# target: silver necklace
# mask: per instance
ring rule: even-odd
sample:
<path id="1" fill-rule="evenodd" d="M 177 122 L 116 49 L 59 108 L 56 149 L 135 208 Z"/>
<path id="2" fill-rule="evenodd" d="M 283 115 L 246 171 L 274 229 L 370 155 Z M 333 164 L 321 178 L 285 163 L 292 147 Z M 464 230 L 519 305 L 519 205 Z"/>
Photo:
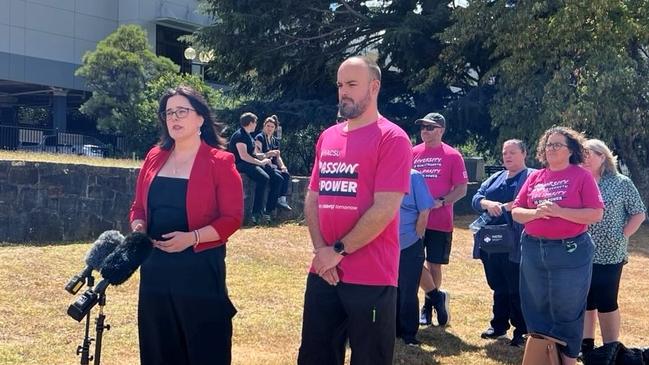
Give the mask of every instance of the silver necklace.
<path id="1" fill-rule="evenodd" d="M 172 174 L 177 177 L 179 169 L 178 165 L 183 165 L 191 159 L 192 159 L 193 156 L 189 158 L 184 161 L 179 161 L 179 160 L 176 153 L 172 153 Z"/>

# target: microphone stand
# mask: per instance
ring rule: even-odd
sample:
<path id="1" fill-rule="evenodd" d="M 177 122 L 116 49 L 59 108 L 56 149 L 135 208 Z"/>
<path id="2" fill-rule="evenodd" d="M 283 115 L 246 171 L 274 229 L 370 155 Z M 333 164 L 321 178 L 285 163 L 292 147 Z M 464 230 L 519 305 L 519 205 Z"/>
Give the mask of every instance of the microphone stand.
<path id="1" fill-rule="evenodd" d="M 91 360 L 94 359 L 89 355 L 90 345 L 94 339 L 90 338 L 89 336 L 90 314 L 90 310 L 86 316 L 85 329 L 85 333 L 84 338 L 82 344 L 77 347 L 77 355 L 81 355 L 80 365 L 89 365 Z M 94 278 L 91 274 L 87 279 L 87 284 L 91 289 L 94 285 Z"/>
<path id="2" fill-rule="evenodd" d="M 104 330 L 110 330 L 110 324 L 104 324 L 105 318 L 103 311 L 106 301 L 105 293 L 99 293 L 99 299 L 98 303 L 99 307 L 99 313 L 96 320 L 96 339 L 94 361 L 94 365 L 100 365 L 101 352 L 102 340 Z"/>

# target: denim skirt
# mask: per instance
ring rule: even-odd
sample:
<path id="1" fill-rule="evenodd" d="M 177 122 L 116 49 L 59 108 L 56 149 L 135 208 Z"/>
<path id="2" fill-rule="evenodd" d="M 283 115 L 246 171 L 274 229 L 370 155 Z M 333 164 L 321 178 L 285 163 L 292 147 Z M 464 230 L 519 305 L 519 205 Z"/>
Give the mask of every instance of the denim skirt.
<path id="1" fill-rule="evenodd" d="M 530 236 L 524 233 L 521 238 L 522 250 L 520 269 L 520 290 L 522 311 L 529 333 L 537 333 L 547 335 L 566 342 L 567 346 L 560 348 L 567 357 L 577 358 L 580 350 L 587 297 L 591 281 L 594 246 L 589 234 L 585 233 L 572 238 L 553 240 Z"/>

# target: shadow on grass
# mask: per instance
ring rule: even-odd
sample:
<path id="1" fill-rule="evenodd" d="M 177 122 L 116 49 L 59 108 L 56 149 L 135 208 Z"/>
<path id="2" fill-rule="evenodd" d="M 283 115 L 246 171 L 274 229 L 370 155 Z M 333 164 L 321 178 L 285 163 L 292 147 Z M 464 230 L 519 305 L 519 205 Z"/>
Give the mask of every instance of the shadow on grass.
<path id="1" fill-rule="evenodd" d="M 476 353 L 476 357 L 482 351 L 481 347 L 470 344 L 466 342 L 451 332 L 447 332 L 444 327 L 431 326 L 426 328 L 419 328 L 418 337 L 422 343 L 422 347 L 408 347 L 409 352 L 414 351 L 418 351 L 420 356 L 415 357 L 428 358 L 426 364 L 436 364 L 443 363 L 442 358 L 459 355 L 463 353 Z"/>
<path id="2" fill-rule="evenodd" d="M 413 364 L 422 365 L 438 365 L 442 363 L 436 358 L 437 354 L 436 348 L 428 345 L 424 343 L 420 346 L 411 346 L 405 345 L 401 339 L 397 339 L 395 345 L 395 354 L 393 364 L 400 364 L 409 365 Z"/>
<path id="3" fill-rule="evenodd" d="M 486 356 L 502 364 L 520 364 L 522 360 L 524 349 L 522 348 L 513 347 L 509 345 L 510 339 L 500 339 L 491 342 L 484 347 L 485 352 Z"/>

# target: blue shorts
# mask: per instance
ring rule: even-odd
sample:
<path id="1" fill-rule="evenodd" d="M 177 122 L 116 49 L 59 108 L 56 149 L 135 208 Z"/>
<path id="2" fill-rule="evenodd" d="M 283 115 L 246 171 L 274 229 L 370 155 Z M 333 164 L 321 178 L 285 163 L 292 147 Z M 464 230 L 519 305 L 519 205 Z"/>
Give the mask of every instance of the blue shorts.
<path id="1" fill-rule="evenodd" d="M 584 233 L 576 237 L 559 240 L 549 240 L 530 236 L 524 233 L 522 237 L 522 251 L 520 271 L 520 284 L 521 306 L 529 333 L 537 333 L 547 335 L 566 342 L 567 346 L 560 349 L 567 357 L 576 358 L 580 352 L 587 296 L 591 281 L 594 246 L 589 233 Z"/>

